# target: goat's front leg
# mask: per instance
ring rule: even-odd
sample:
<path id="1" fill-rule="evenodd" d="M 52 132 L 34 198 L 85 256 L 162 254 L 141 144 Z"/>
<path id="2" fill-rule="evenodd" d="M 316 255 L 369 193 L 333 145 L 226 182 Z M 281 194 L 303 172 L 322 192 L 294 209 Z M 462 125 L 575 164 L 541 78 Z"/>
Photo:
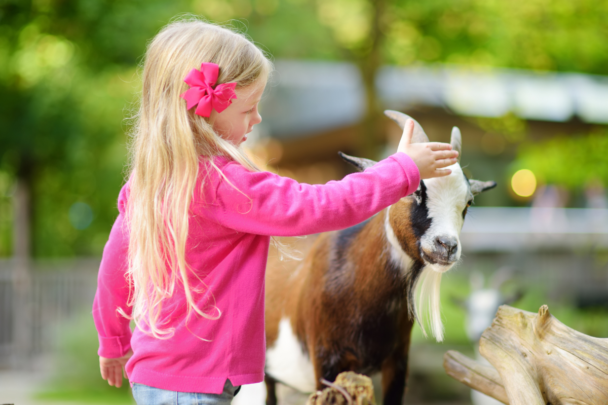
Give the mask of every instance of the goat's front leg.
<path id="1" fill-rule="evenodd" d="M 401 405 L 405 393 L 407 376 L 408 354 L 400 351 L 392 356 L 386 359 L 382 365 L 381 371 L 382 373 L 383 405 Z"/>
<path id="2" fill-rule="evenodd" d="M 348 349 L 341 349 L 337 348 L 336 353 L 332 353 L 328 350 L 318 350 L 314 355 L 313 365 L 315 372 L 317 390 L 325 389 L 326 385 L 321 382 L 321 378 L 330 382 L 334 382 L 340 372 L 351 371 L 355 371 L 360 368 L 360 363 L 355 351 Z"/>
<path id="3" fill-rule="evenodd" d="M 331 382 L 333 382 L 337 376 L 339 370 L 334 363 L 330 361 L 328 356 L 320 353 L 326 352 L 323 350 L 319 350 L 321 351 L 311 353 L 311 358 L 313 365 L 315 376 L 316 390 L 322 390 L 327 387 L 321 380 L 325 380 Z"/>
<path id="4" fill-rule="evenodd" d="M 267 374 L 265 376 L 265 383 L 267 391 L 267 394 L 266 405 L 277 405 L 276 384 L 276 380 Z"/>

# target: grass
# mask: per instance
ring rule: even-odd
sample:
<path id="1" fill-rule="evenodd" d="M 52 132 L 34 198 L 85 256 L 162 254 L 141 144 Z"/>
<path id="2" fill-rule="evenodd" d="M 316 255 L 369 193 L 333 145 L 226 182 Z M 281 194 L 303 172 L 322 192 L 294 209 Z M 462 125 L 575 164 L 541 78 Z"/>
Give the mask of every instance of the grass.
<path id="1" fill-rule="evenodd" d="M 69 322 L 61 326 L 56 335 L 56 372 L 49 384 L 35 394 L 35 398 L 47 401 L 62 401 L 97 404 L 103 403 L 110 404 L 134 404 L 131 394 L 129 382 L 125 379 L 121 388 L 109 386 L 106 381 L 101 378 L 99 368 L 99 358 L 97 354 L 98 344 L 97 334 L 91 315 L 88 311 Z"/>
<path id="2" fill-rule="evenodd" d="M 61 387 L 55 390 L 49 389 L 38 393 L 33 397 L 38 400 L 64 402 L 74 402 L 90 404 L 135 404 L 128 390 L 117 389 L 112 386 L 113 390 L 103 390 L 89 389 L 82 387 L 80 389 L 75 387 Z"/>

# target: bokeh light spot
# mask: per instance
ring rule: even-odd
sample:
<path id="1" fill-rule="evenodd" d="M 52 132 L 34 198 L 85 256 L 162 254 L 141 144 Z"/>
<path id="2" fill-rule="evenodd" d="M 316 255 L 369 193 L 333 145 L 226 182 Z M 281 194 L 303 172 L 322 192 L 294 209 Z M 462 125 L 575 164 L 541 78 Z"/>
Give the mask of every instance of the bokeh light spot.
<path id="1" fill-rule="evenodd" d="M 513 190 L 518 196 L 523 197 L 529 197 L 533 195 L 536 189 L 537 183 L 536 177 L 533 172 L 527 169 L 521 169 L 514 174 L 511 180 L 511 185 Z"/>

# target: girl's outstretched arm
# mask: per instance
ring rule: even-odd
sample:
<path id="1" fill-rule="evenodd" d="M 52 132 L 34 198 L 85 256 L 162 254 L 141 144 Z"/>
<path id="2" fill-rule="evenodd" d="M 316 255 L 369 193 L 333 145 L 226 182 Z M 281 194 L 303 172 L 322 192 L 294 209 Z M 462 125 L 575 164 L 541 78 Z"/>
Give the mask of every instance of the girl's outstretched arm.
<path id="1" fill-rule="evenodd" d="M 229 182 L 220 177 L 214 190 L 207 195 L 208 204 L 200 203 L 194 205 L 194 210 L 220 224 L 238 231 L 256 234 L 278 236 L 297 236 L 347 228 L 363 221 L 417 189 L 420 181 L 419 171 L 413 160 L 407 154 L 398 152 L 363 172 L 350 174 L 340 181 L 331 181 L 323 185 L 310 185 L 268 172 L 251 172 L 238 163 L 232 162 L 225 165 L 222 170 Z"/>

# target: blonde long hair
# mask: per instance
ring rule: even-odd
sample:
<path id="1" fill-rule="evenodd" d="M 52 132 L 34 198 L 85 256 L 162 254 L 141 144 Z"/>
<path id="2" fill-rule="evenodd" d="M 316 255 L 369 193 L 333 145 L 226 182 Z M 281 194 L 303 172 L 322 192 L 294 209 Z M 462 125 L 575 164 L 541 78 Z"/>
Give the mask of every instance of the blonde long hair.
<path id="1" fill-rule="evenodd" d="M 165 299 L 171 297 L 177 288 L 183 288 L 187 302 L 187 317 L 194 312 L 207 319 L 217 319 L 220 313 L 218 308 L 210 314 L 197 307 L 192 292 L 201 292 L 200 288 L 193 288 L 187 276 L 194 274 L 186 263 L 185 253 L 189 227 L 189 209 L 199 172 L 199 164 L 202 158 L 219 171 L 210 158 L 219 155 L 228 156 L 252 170 L 257 170 L 254 164 L 236 147 L 218 136 L 206 119 L 186 110 L 186 102 L 179 96 L 189 88 L 183 79 L 192 68 L 200 69 L 202 61 L 216 63 L 219 67 L 218 83 L 237 82 L 237 89 L 249 86 L 259 79 L 266 80 L 272 69 L 272 64 L 262 51 L 240 33 L 196 19 L 191 18 L 170 23 L 152 40 L 147 49 L 144 65 L 141 103 L 132 134 L 130 153 L 130 192 L 127 203 L 126 214 L 129 235 L 128 266 L 127 274 L 132 284 L 129 305 L 133 306 L 131 317 L 139 325 L 148 327 L 146 332 L 158 338 L 169 338 L 174 330 L 164 328 L 161 313 Z"/>

